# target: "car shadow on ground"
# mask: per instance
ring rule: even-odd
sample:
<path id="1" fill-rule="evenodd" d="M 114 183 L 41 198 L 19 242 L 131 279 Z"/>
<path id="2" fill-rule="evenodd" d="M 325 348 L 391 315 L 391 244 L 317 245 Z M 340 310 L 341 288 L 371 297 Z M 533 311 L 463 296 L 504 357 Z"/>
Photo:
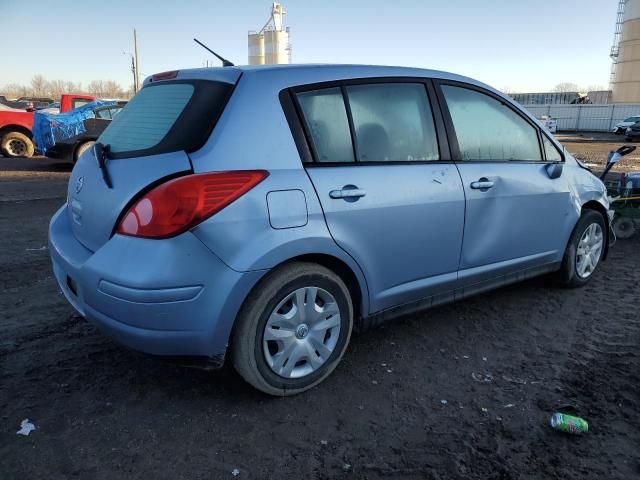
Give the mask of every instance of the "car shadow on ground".
<path id="1" fill-rule="evenodd" d="M 28 172 L 51 173 L 59 173 L 69 172 L 73 169 L 74 163 L 57 159 L 53 159 L 41 156 L 36 156 L 29 158 L 8 158 L 0 155 L 0 171 L 13 171 Z"/>

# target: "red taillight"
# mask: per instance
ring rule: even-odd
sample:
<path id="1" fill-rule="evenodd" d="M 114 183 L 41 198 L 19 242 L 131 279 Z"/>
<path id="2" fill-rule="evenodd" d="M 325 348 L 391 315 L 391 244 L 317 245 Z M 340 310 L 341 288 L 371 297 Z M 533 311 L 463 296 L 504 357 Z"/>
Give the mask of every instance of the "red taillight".
<path id="1" fill-rule="evenodd" d="M 155 81 L 172 79 L 176 78 L 179 72 L 180 71 L 177 70 L 173 71 L 168 71 L 159 73 L 152 75 L 152 81 Z"/>
<path id="2" fill-rule="evenodd" d="M 224 208 L 254 187 L 268 176 L 267 171 L 232 171 L 230 172 L 195 174 L 171 180 L 153 189 L 136 201 L 123 218 L 117 228 L 117 233 L 132 236 L 150 238 L 165 238 L 177 235 L 195 226 Z"/>

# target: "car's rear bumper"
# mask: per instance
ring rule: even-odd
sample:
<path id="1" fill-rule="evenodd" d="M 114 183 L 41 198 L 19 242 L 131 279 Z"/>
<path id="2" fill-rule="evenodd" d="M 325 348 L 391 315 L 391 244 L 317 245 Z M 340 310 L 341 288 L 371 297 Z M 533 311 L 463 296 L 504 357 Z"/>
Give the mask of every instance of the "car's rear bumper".
<path id="1" fill-rule="evenodd" d="M 228 267 L 192 234 L 188 232 L 170 239 L 152 240 L 116 235 L 95 252 L 86 249 L 73 235 L 66 206 L 58 211 L 51 220 L 49 234 L 49 246 L 55 277 L 64 295 L 79 313 L 121 344 L 146 353 L 169 356 L 207 357 L 216 361 L 212 364 L 221 364 L 225 354 L 232 326 L 238 311 L 249 291 L 262 276 L 265 271 L 237 272 Z"/>

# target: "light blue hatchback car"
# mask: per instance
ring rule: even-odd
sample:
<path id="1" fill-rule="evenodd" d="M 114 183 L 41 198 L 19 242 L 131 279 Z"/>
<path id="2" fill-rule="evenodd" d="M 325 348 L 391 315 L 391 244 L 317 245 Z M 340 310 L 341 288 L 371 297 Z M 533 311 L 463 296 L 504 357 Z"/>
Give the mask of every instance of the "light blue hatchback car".
<path id="1" fill-rule="evenodd" d="M 221 366 L 227 358 L 251 385 L 272 395 L 290 395 L 309 389 L 327 377 L 343 357 L 352 332 L 402 314 L 448 302 L 537 275 L 553 272 L 559 283 L 577 287 L 587 282 L 608 250 L 608 204 L 604 184 L 577 161 L 521 107 L 497 91 L 472 79 L 437 71 L 391 67 L 310 65 L 192 69 L 155 74 L 102 134 L 93 150 L 82 155 L 72 171 L 66 203 L 51 219 L 49 238 L 54 273 L 65 296 L 80 314 L 123 345 L 152 354 L 203 360 L 209 366 Z"/>

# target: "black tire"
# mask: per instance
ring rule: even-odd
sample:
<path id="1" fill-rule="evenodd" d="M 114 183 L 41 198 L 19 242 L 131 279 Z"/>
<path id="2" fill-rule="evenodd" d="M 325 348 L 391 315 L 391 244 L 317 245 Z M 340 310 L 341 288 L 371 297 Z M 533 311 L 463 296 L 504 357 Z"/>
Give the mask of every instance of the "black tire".
<path id="1" fill-rule="evenodd" d="M 587 229 L 589 227 L 595 223 L 599 225 L 601 229 L 603 237 L 603 245 L 594 270 L 596 269 L 603 257 L 607 243 L 605 238 L 608 233 L 605 221 L 601 213 L 593 210 L 585 210 L 581 216 L 570 238 L 565 252 L 560 270 L 556 273 L 556 277 L 560 285 L 569 288 L 574 288 L 583 286 L 593 277 L 593 273 L 589 274 L 585 279 L 578 274 L 576 260 L 578 243 Z"/>
<path id="2" fill-rule="evenodd" d="M 4 156 L 12 158 L 18 158 L 20 157 L 29 158 L 35 154 L 35 148 L 33 142 L 27 135 L 16 131 L 10 131 L 12 132 L 5 133 L 0 142 L 0 148 Z"/>
<path id="3" fill-rule="evenodd" d="M 95 143 L 96 142 L 92 140 L 81 143 L 78 147 L 77 145 L 73 155 L 73 162 L 76 163 L 80 156 L 86 151 L 92 147 Z"/>
<path id="4" fill-rule="evenodd" d="M 237 318 L 232 340 L 232 353 L 233 364 L 238 373 L 251 385 L 262 392 L 276 396 L 290 396 L 306 391 L 326 379 L 338 365 L 348 345 L 353 327 L 353 304 L 348 289 L 340 277 L 330 270 L 317 264 L 304 262 L 291 262 L 271 272 L 255 287 L 246 300 Z M 263 348 L 263 335 L 270 315 L 282 300 L 298 289 L 312 286 L 319 287 L 327 291 L 335 298 L 340 314 L 340 329 L 335 347 L 324 363 L 313 372 L 298 378 L 287 378 L 279 375 L 273 371 L 267 362 Z"/>
<path id="5" fill-rule="evenodd" d="M 632 218 L 628 217 L 620 216 L 616 216 L 612 223 L 612 228 L 615 234 L 617 239 L 627 239 L 632 237 L 635 233 L 635 224 Z"/>

